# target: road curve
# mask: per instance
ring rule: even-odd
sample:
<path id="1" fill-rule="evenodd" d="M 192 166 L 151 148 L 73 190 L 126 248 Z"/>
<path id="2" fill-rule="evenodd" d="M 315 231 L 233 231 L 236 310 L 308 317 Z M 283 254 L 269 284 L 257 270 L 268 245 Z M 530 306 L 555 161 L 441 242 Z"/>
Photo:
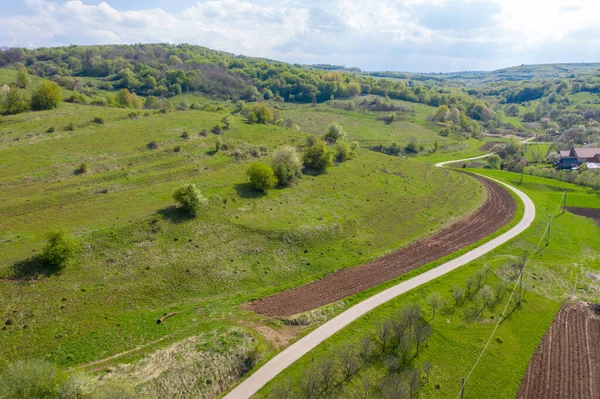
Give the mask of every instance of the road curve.
<path id="1" fill-rule="evenodd" d="M 249 398 L 281 372 L 321 343 L 351 323 L 370 311 L 402 294 L 433 280 L 480 257 L 517 236 L 531 225 L 535 217 L 536 211 L 532 200 L 525 194 L 516 188 L 492 178 L 482 176 L 505 186 L 519 197 L 524 205 L 524 213 L 522 219 L 512 228 L 499 236 L 464 254 L 437 267 L 396 285 L 370 297 L 348 309 L 311 332 L 282 351 L 225 395 L 223 399 L 238 399 Z M 437 168 L 448 164 L 484 158 L 491 154 L 470 158 L 436 163 Z"/>

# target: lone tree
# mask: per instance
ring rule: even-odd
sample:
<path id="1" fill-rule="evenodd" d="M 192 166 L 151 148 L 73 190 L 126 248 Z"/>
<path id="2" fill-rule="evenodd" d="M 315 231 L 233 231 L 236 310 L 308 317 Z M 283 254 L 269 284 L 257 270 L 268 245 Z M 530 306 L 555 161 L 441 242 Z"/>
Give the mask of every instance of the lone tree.
<path id="1" fill-rule="evenodd" d="M 269 166 L 265 164 L 259 163 L 255 163 L 249 166 L 247 171 L 247 175 L 250 180 L 250 184 L 254 189 L 258 190 L 265 191 L 272 188 L 276 186 L 278 181 L 274 173 L 273 169 Z"/>
<path id="2" fill-rule="evenodd" d="M 325 173 L 328 166 L 332 165 L 333 154 L 327 147 L 325 143 L 321 140 L 319 140 L 306 150 L 303 157 L 304 165 L 307 169 L 319 174 Z"/>
<path id="3" fill-rule="evenodd" d="M 184 210 L 188 212 L 192 215 L 197 215 L 201 208 L 206 205 L 207 199 L 203 196 L 198 188 L 193 184 L 186 184 L 183 186 L 176 190 L 173 195 L 174 200 L 178 202 Z"/>
<path id="4" fill-rule="evenodd" d="M 441 296 L 439 292 L 434 292 L 427 298 L 427 302 L 432 312 L 432 319 L 434 319 L 437 311 L 442 305 L 442 300 Z"/>
<path id="5" fill-rule="evenodd" d="M 331 144 L 335 143 L 339 140 L 342 140 L 346 138 L 346 134 L 343 129 L 341 125 L 334 123 L 333 123 L 329 125 L 329 126 L 326 133 L 325 134 L 324 138 L 326 142 Z"/>
<path id="6" fill-rule="evenodd" d="M 272 159 L 272 167 L 280 185 L 286 187 L 296 183 L 301 176 L 302 163 L 295 148 L 290 146 L 285 146 L 274 152 Z"/>
<path id="7" fill-rule="evenodd" d="M 16 81 L 16 85 L 21 88 L 24 89 L 29 85 L 31 80 L 25 67 L 20 67 L 17 73 Z"/>
<path id="8" fill-rule="evenodd" d="M 79 252 L 81 245 L 79 241 L 65 232 L 61 230 L 48 234 L 47 243 L 42 256 L 47 263 L 54 266 L 61 266 L 71 259 Z"/>
<path id="9" fill-rule="evenodd" d="M 487 163 L 490 167 L 494 169 L 498 169 L 499 168 L 501 159 L 499 155 L 495 154 L 491 154 L 487 159 Z"/>
<path id="10" fill-rule="evenodd" d="M 61 100 L 61 90 L 57 83 L 53 82 L 42 82 L 38 88 L 38 89 L 33 92 L 31 103 L 31 108 L 34 110 L 47 110 L 56 108 Z"/>

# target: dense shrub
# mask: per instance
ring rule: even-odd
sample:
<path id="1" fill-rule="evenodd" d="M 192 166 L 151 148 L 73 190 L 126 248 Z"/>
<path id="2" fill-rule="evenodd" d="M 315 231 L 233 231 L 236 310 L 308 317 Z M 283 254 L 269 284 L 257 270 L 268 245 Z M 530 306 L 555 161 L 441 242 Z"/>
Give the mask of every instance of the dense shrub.
<path id="1" fill-rule="evenodd" d="M 2 110 L 2 114 L 7 115 L 17 114 L 24 112 L 29 111 L 30 107 L 30 100 L 25 94 L 25 92 L 15 87 L 11 87 L 6 94 L 3 99 L 2 104 L 0 104 L 0 109 Z"/>
<path id="2" fill-rule="evenodd" d="M 344 139 L 346 138 L 346 134 L 343 129 L 341 125 L 333 123 L 331 124 L 330 124 L 324 137 L 325 141 L 331 144 Z"/>
<path id="3" fill-rule="evenodd" d="M 10 364 L 0 376 L 0 396 L 9 399 L 54 399 L 57 395 L 62 376 L 59 370 L 53 364 L 40 360 L 21 360 Z"/>
<path id="4" fill-rule="evenodd" d="M 246 173 L 250 180 L 250 184 L 254 189 L 259 190 L 265 191 L 276 186 L 278 181 L 276 177 L 272 168 L 268 165 L 260 163 L 253 163 L 248 169 Z"/>
<path id="5" fill-rule="evenodd" d="M 321 139 L 305 151 L 303 158 L 304 165 L 306 169 L 310 170 L 316 173 L 325 173 L 328 166 L 330 166 L 332 162 L 333 156 L 332 152 L 328 149 L 325 143 Z"/>
<path id="6" fill-rule="evenodd" d="M 280 185 L 285 187 L 297 182 L 301 175 L 302 163 L 298 154 L 294 148 L 290 146 L 284 146 L 278 150 L 273 154 L 272 163 L 273 170 L 277 178 Z"/>
<path id="7" fill-rule="evenodd" d="M 187 130 L 183 132 L 180 137 L 183 139 L 189 139 L 190 137 L 190 136 Z"/>
<path id="8" fill-rule="evenodd" d="M 96 117 L 93 119 L 93 123 L 100 124 L 104 124 L 105 122 L 103 118 L 99 117 Z"/>
<path id="9" fill-rule="evenodd" d="M 55 266 L 61 266 L 76 255 L 79 251 L 81 247 L 80 242 L 63 231 L 61 230 L 49 234 L 47 238 L 47 243 L 42 255 L 44 260 L 48 263 Z"/>
<path id="10" fill-rule="evenodd" d="M 156 149 L 158 149 L 159 146 L 157 142 L 155 141 L 151 141 L 151 142 L 147 144 L 147 148 L 151 150 Z"/>
<path id="11" fill-rule="evenodd" d="M 87 375 L 82 373 L 76 373 L 71 375 L 59 386 L 58 391 L 57 399 L 84 399 L 91 398 L 96 389 L 96 385 L 93 379 Z"/>
<path id="12" fill-rule="evenodd" d="M 198 188 L 193 184 L 186 184 L 183 186 L 176 190 L 173 195 L 174 200 L 178 202 L 184 210 L 188 212 L 193 215 L 197 215 L 200 210 L 206 205 L 207 199 L 203 196 Z"/>
<path id="13" fill-rule="evenodd" d="M 53 127 L 49 127 L 51 128 L 48 128 L 46 132 L 49 133 L 53 133 L 55 130 L 55 128 Z"/>
<path id="14" fill-rule="evenodd" d="M 56 108 L 61 100 L 61 90 L 57 83 L 53 82 L 49 82 L 44 81 L 40 85 L 34 92 L 32 96 L 31 105 L 32 110 L 47 110 L 51 109 Z"/>

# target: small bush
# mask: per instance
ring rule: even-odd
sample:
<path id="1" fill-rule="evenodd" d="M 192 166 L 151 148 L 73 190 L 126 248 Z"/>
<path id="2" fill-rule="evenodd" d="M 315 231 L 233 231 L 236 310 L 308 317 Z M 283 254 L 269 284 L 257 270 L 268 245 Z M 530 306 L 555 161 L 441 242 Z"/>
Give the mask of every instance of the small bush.
<path id="1" fill-rule="evenodd" d="M 54 232 L 49 234 L 47 239 L 47 243 L 42 255 L 44 260 L 48 263 L 54 266 L 61 266 L 76 255 L 79 251 L 81 246 L 78 240 L 61 230 L 61 231 Z"/>
<path id="2" fill-rule="evenodd" d="M 206 129 L 202 129 L 204 130 L 201 130 L 198 134 L 199 137 L 207 137 L 208 135 Z"/>
<path id="3" fill-rule="evenodd" d="M 212 133 L 218 135 L 224 134 L 223 133 L 223 129 L 220 125 L 216 124 L 212 129 Z"/>
<path id="4" fill-rule="evenodd" d="M 103 124 L 105 123 L 104 119 L 99 117 L 95 117 L 93 120 L 93 123 L 99 124 Z"/>
<path id="5" fill-rule="evenodd" d="M 53 133 L 55 130 L 55 128 L 53 127 L 49 127 L 51 128 L 48 128 L 46 132 L 49 133 Z"/>
<path id="6" fill-rule="evenodd" d="M 278 150 L 273 154 L 272 163 L 273 170 L 277 178 L 280 185 L 285 187 L 297 182 L 301 175 L 302 163 L 296 151 L 296 149 L 290 146 L 284 146 Z"/>
<path id="7" fill-rule="evenodd" d="M 250 180 L 250 184 L 254 189 L 259 190 L 265 191 L 276 186 L 278 181 L 271 167 L 265 164 L 259 163 L 254 163 L 249 167 L 247 171 L 247 175 Z"/>
<path id="8" fill-rule="evenodd" d="M 58 392 L 60 381 L 62 376 L 57 367 L 43 360 L 21 360 L 10 364 L 0 376 L 0 396 L 9 399 L 38 399 L 55 398 Z"/>
<path id="9" fill-rule="evenodd" d="M 342 140 L 346 138 L 346 134 L 343 129 L 341 125 L 333 123 L 331 124 L 330 124 L 326 133 L 324 137 L 325 141 L 331 144 L 335 143 L 339 140 Z"/>
<path id="10" fill-rule="evenodd" d="M 185 131 L 181 134 L 181 138 L 184 139 L 189 139 L 190 137 L 190 136 L 187 130 Z"/>
<path id="11" fill-rule="evenodd" d="M 89 168 L 87 162 L 83 162 L 76 170 L 76 172 L 79 174 L 83 174 L 87 172 Z"/>
<path id="12" fill-rule="evenodd" d="M 71 375 L 62 383 L 58 389 L 58 393 L 57 398 L 62 399 L 78 399 L 91 398 L 91 396 L 94 392 L 96 388 L 94 380 L 90 377 L 82 373 L 76 373 Z"/>
<path id="13" fill-rule="evenodd" d="M 151 142 L 147 144 L 147 148 L 151 150 L 158 149 L 159 147 L 158 143 L 155 141 L 151 141 Z"/>
<path id="14" fill-rule="evenodd" d="M 217 139 L 215 143 L 215 152 L 219 152 L 223 147 L 223 143 L 221 139 L 222 138 L 217 138 Z"/>
<path id="15" fill-rule="evenodd" d="M 133 111 L 128 114 L 128 117 L 131 119 L 140 119 L 143 115 L 144 114 L 140 111 Z"/>
<path id="16" fill-rule="evenodd" d="M 181 147 L 179 146 L 175 146 L 173 149 L 173 150 L 175 153 L 179 153 L 181 151 Z"/>
<path id="17" fill-rule="evenodd" d="M 71 121 L 65 128 L 66 131 L 74 131 L 75 129 L 74 123 Z"/>
<path id="18" fill-rule="evenodd" d="M 193 215 L 197 215 L 201 208 L 205 206 L 208 200 L 203 196 L 198 188 L 193 184 L 186 184 L 183 186 L 176 190 L 173 195 L 174 200 L 178 202 L 184 210 L 188 212 Z"/>
<path id="19" fill-rule="evenodd" d="M 307 149 L 303 157 L 304 165 L 307 169 L 317 173 L 325 173 L 328 166 L 330 166 L 332 162 L 333 156 L 332 152 L 328 149 L 323 141 L 320 139 L 317 143 Z"/>

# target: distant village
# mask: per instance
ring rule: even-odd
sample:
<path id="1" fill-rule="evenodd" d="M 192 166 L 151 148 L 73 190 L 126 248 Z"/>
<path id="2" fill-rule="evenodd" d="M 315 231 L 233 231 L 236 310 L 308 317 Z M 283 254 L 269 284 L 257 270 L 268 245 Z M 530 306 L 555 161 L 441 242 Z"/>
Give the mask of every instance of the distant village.
<path id="1" fill-rule="evenodd" d="M 579 148 L 573 148 L 570 150 L 558 151 L 560 159 L 557 163 L 558 169 L 579 169 L 583 164 L 589 169 L 600 169 L 600 148 L 584 147 Z"/>

